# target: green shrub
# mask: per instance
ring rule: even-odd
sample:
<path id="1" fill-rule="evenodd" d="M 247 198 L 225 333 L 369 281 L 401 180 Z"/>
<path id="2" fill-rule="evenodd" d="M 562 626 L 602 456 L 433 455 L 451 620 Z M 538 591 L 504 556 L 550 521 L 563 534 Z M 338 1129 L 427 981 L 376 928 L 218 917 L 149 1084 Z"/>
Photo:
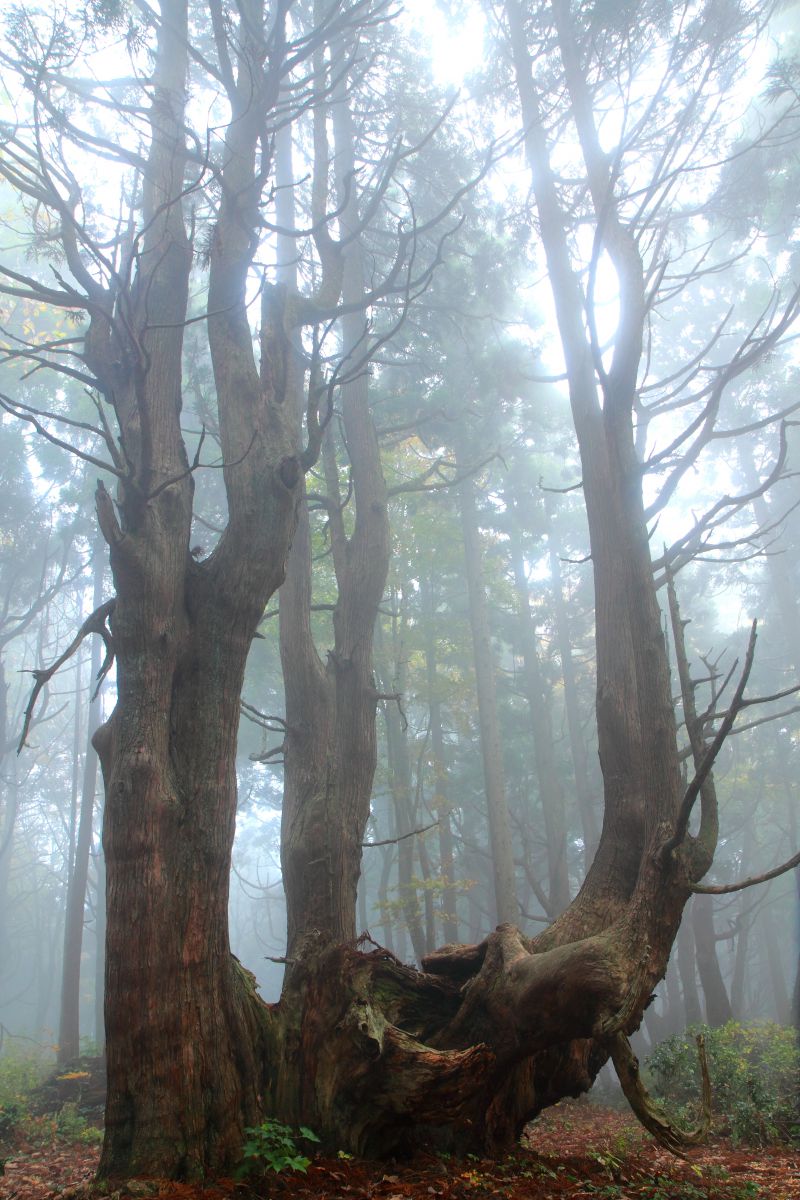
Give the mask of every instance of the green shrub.
<path id="1" fill-rule="evenodd" d="M 11 1053 L 0 1057 L 0 1138 L 9 1134 L 14 1127 L 22 1122 L 29 1116 L 31 1095 L 42 1082 L 51 1066 L 51 1061 L 47 1056 L 38 1053 L 28 1054 Z"/>
<path id="2" fill-rule="evenodd" d="M 56 1140 L 71 1143 L 96 1144 L 102 1140 L 102 1131 L 87 1121 L 80 1108 L 79 1099 L 61 1103 L 56 1111 L 42 1112 L 42 1085 L 52 1078 L 53 1063 L 51 1056 L 41 1053 L 26 1054 L 10 1054 L 0 1058 L 0 1140 L 19 1129 L 26 1139 L 36 1144 L 51 1144 Z M 89 1078 L 88 1072 L 76 1071 L 56 1076 L 56 1080 Z"/>
<path id="3" fill-rule="evenodd" d="M 311 1161 L 297 1146 L 297 1138 L 312 1142 L 319 1142 L 317 1135 L 303 1125 L 296 1133 L 291 1127 L 273 1119 L 267 1119 L 259 1126 L 245 1129 L 248 1139 L 242 1150 L 243 1161 L 237 1172 L 239 1177 L 253 1173 L 263 1174 L 268 1171 L 279 1172 L 290 1170 L 305 1173 Z"/>
<path id="4" fill-rule="evenodd" d="M 699 1032 L 704 1035 L 711 1080 L 715 1126 L 730 1135 L 734 1142 L 761 1145 L 776 1141 L 800 1147 L 800 1052 L 796 1030 L 769 1023 L 746 1025 L 732 1021 L 719 1028 L 694 1027 L 665 1041 L 655 1048 L 646 1064 L 654 1093 L 665 1101 L 670 1108 L 695 1112 L 700 1089 L 698 1059 L 693 1037 Z"/>
<path id="5" fill-rule="evenodd" d="M 64 1142 L 92 1145 L 101 1143 L 103 1139 L 102 1131 L 89 1123 L 80 1111 L 77 1102 L 66 1102 L 62 1106 L 55 1118 L 55 1129 L 57 1137 Z"/>

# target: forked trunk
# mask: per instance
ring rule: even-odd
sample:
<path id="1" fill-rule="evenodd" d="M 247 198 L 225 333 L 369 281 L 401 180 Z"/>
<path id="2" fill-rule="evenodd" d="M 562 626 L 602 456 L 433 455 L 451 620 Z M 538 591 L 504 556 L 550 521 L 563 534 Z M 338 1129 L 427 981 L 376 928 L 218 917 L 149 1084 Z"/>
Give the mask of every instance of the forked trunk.
<path id="1" fill-rule="evenodd" d="M 448 946 L 424 959 L 421 974 L 402 966 L 386 953 L 360 954 L 352 947 L 331 947 L 291 965 L 280 1008 L 295 1021 L 295 1045 L 303 1045 L 304 1080 L 293 1084 L 291 1113 L 314 1126 L 329 1144 L 367 1154 L 432 1143 L 463 1150 L 508 1147 L 527 1120 L 548 1104 L 588 1089 L 603 1062 L 612 1057 L 629 1102 L 647 1127 L 665 1144 L 675 1149 L 692 1138 L 677 1133 L 652 1106 L 641 1084 L 627 1035 L 637 1027 L 655 986 L 663 976 L 692 884 L 706 871 L 713 853 L 717 825 L 711 788 L 703 786 L 700 833 L 692 838 L 679 822 L 682 794 L 668 658 L 652 570 L 633 420 L 646 305 L 642 264 L 635 241 L 608 205 L 610 167 L 599 149 L 561 0 L 552 5 L 562 61 L 599 219 L 601 205 L 621 294 L 621 323 L 611 369 L 599 372 L 583 318 L 585 303 L 579 272 L 573 266 L 524 36 L 522 9 L 514 0 L 505 4 L 536 202 L 565 356 L 571 404 L 581 457 L 596 597 L 598 739 L 606 812 L 596 855 L 579 894 L 551 926 L 532 940 L 505 923 L 476 946 Z M 498 887 L 501 911 L 517 911 L 507 878 Z M 506 863 L 511 854 L 492 830 L 497 858 Z M 485 624 L 475 650 L 489 649 Z M 475 519 L 468 514 L 464 534 L 475 535 Z"/>
<path id="2" fill-rule="evenodd" d="M 107 873 L 106 1025 L 108 1076 L 105 1146 L 100 1176 L 169 1175 L 175 1178 L 198 1178 L 238 1161 L 246 1125 L 258 1121 L 264 1057 L 260 1010 L 251 982 L 230 954 L 227 930 L 228 879 L 236 809 L 235 750 L 246 639 L 239 634 L 238 649 L 206 610 L 181 631 L 179 652 L 167 654 L 173 631 L 159 635 L 164 651 L 157 662 L 143 653 L 141 628 L 125 647 L 125 608 L 119 604 L 113 628 L 120 655 L 120 698 L 114 716 L 97 741 L 106 781 L 104 844 Z M 210 649 L 229 651 L 221 661 Z"/>
<path id="3" fill-rule="evenodd" d="M 234 117 L 227 129 L 216 226 L 209 259 L 208 336 L 216 388 L 229 521 L 213 552 L 199 562 L 189 553 L 194 482 L 181 428 L 183 345 L 193 255 L 184 215 L 187 158 L 184 120 L 188 62 L 188 14 L 185 0 L 162 0 L 150 110 L 151 144 L 143 174 L 142 221 L 130 287 L 95 297 L 85 354 L 115 411 L 121 434 L 117 504 L 100 484 L 97 495 L 99 525 L 108 544 L 116 597 L 109 615 L 117 668 L 117 705 L 110 719 L 95 735 L 107 793 L 103 837 L 107 876 L 106 1013 L 108 1095 L 101 1177 L 140 1175 L 198 1178 L 238 1161 L 246 1125 L 259 1119 L 267 1011 L 229 951 L 227 927 L 228 880 L 236 810 L 236 746 L 245 659 L 268 600 L 280 584 L 296 520 L 302 465 L 297 431 L 284 403 L 286 336 L 281 297 L 264 294 L 260 364 L 256 363 L 248 314 L 248 278 L 253 248 L 246 221 L 256 219 L 261 185 L 255 152 L 262 132 L 260 107 L 270 99 L 258 30 L 250 25 L 237 47 L 237 74 L 228 91 Z M 272 31 L 279 60 L 281 22 Z"/>

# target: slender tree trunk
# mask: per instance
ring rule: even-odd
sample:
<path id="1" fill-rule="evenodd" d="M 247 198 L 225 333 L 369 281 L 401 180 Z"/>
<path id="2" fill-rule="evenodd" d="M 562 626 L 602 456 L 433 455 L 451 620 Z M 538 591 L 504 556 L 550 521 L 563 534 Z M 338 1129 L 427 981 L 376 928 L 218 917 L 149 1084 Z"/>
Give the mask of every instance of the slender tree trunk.
<path id="1" fill-rule="evenodd" d="M 94 855 L 96 882 L 95 909 L 95 969 L 94 992 L 95 999 L 94 1020 L 94 1038 L 99 1054 L 103 1054 L 105 1049 L 104 994 L 106 922 L 105 895 L 106 891 L 106 880 L 105 863 L 101 845 L 97 844 Z"/>
<path id="2" fill-rule="evenodd" d="M 713 897 L 701 894 L 694 897 L 692 904 L 692 917 L 695 942 L 697 963 L 705 1004 L 706 1021 L 710 1026 L 717 1027 L 732 1019 L 733 1015 L 728 995 L 719 965 L 716 948 L 716 939 L 713 915 Z"/>
<path id="3" fill-rule="evenodd" d="M 88 718 L 88 741 L 83 759 L 83 772 L 74 860 L 68 883 L 66 903 L 58 1046 L 58 1063 L 64 1063 L 78 1056 L 80 1049 L 80 978 L 86 894 L 93 831 L 98 760 L 91 740 L 100 723 L 101 701 L 97 682 L 101 665 L 101 641 L 95 637 L 92 647 L 90 663 L 90 687 L 92 695 Z M 98 610 L 102 602 L 104 566 L 101 542 L 98 538 L 95 545 L 92 611 Z"/>
<path id="4" fill-rule="evenodd" d="M 683 997 L 685 1025 L 689 1026 L 701 1023 L 703 1019 L 695 972 L 695 956 L 694 937 L 691 923 L 685 915 L 678 932 L 677 943 L 677 959 Z"/>
<path id="5" fill-rule="evenodd" d="M 440 916 L 445 943 L 454 943 L 458 941 L 459 932 L 455 880 L 455 851 L 448 796 L 441 709 L 436 658 L 436 645 L 433 625 L 435 608 L 433 582 L 429 573 L 421 581 L 425 643 L 426 670 L 431 744 L 431 764 L 433 776 L 433 793 L 430 803 L 438 822 L 439 862 L 443 885 Z"/>
<path id="6" fill-rule="evenodd" d="M 58 959 L 57 948 L 61 931 L 60 923 L 50 921 L 52 915 L 42 903 L 42 889 L 39 880 L 34 877 L 35 887 L 33 898 L 33 906 L 35 941 L 34 969 L 35 977 L 33 991 L 35 998 L 35 1006 L 33 1020 L 33 1038 L 38 1041 L 44 1041 L 47 1036 L 52 1034 L 53 1024 L 51 1013 L 54 996 L 54 982 L 57 976 L 57 967 Z"/>
<path id="7" fill-rule="evenodd" d="M 429 853 L 423 836 L 420 836 L 417 847 L 420 865 L 425 923 L 425 951 L 428 955 L 435 950 L 437 943 L 435 913 L 432 888 L 434 878 Z"/>
<path id="8" fill-rule="evenodd" d="M 378 902 L 380 907 L 381 919 L 381 935 L 384 945 L 392 954 L 396 953 L 394 944 L 393 929 L 393 924 L 390 913 L 389 890 L 389 883 L 394 862 L 392 847 L 381 847 L 382 856 L 381 869 L 377 891 Z M 390 833 L 390 837 L 395 835 Z"/>
<path id="9" fill-rule="evenodd" d="M 518 626 L 525 671 L 525 689 L 531 721 L 539 796 L 542 807 L 548 864 L 548 915 L 554 919 L 568 906 L 570 899 L 569 878 L 567 860 L 567 840 L 565 799 L 555 759 L 550 705 L 544 686 L 536 641 L 536 631 L 528 593 L 528 587 L 518 530 L 514 529 L 512 549 L 519 621 Z"/>
<path id="10" fill-rule="evenodd" d="M 83 711 L 81 702 L 83 682 L 83 656 L 79 649 L 75 662 L 75 687 L 73 697 L 74 712 L 73 717 L 73 733 L 70 806 L 69 817 L 69 840 L 67 854 L 67 879 L 66 890 L 68 903 L 71 881 L 75 867 L 75 847 L 79 814 L 79 805 L 78 800 L 81 787 L 81 769 L 83 762 Z"/>
<path id="11" fill-rule="evenodd" d="M 0 770 L 2 770 L 2 786 L 5 794 L 2 827 L 0 827 L 0 979 L 10 956 L 8 917 L 10 909 L 10 887 L 11 869 L 14 846 L 14 836 L 19 806 L 19 795 L 16 777 L 16 760 L 10 755 L 0 757 Z M 0 661 L 0 687 L 5 685 Z"/>
<path id="12" fill-rule="evenodd" d="M 551 583 L 554 605 L 556 635 L 564 687 L 564 699 L 576 794 L 584 842 L 584 860 L 586 871 L 591 865 L 599 839 L 599 830 L 594 792 L 589 778 L 587 749 L 581 717 L 577 682 L 573 654 L 570 617 L 564 597 L 559 550 L 551 505 L 546 497 L 545 503 L 549 518 L 548 545 Z"/>
<path id="13" fill-rule="evenodd" d="M 747 909 L 750 902 L 747 898 L 747 892 L 743 892 L 739 899 L 734 964 L 731 981 L 730 994 L 731 1009 L 735 1020 L 745 1020 L 747 1015 L 747 986 L 749 972 L 750 930 L 750 921 L 747 916 Z"/>
<path id="14" fill-rule="evenodd" d="M 2 801 L 0 808 L 0 979 L 3 973 L 3 964 L 8 962 L 7 923 L 9 904 L 9 880 L 17 806 L 16 788 L 11 777 L 15 765 L 9 753 L 8 706 L 8 686 L 5 675 L 5 662 L 0 654 L 0 797 Z"/>
<path id="15" fill-rule="evenodd" d="M 665 992 L 664 1025 L 666 1036 L 671 1036 L 683 1028 L 683 1011 L 680 981 L 676 957 L 674 954 L 670 959 L 665 978 Z"/>
<path id="16" fill-rule="evenodd" d="M 407 726 L 396 703 L 388 700 L 385 709 L 387 752 L 391 791 L 396 815 L 399 899 L 416 960 L 419 964 L 427 951 L 426 940 L 420 918 L 420 911 L 413 869 L 416 839 L 412 835 L 415 817 L 411 791 L 412 785 Z M 394 630 L 394 671 L 383 670 L 380 674 L 386 679 L 392 678 L 391 686 L 387 691 L 403 695 L 405 688 L 405 675 L 402 644 Z"/>
<path id="17" fill-rule="evenodd" d="M 467 480 L 459 486 L 459 498 L 465 557 L 465 568 L 473 646 L 483 768 L 493 876 L 496 918 L 498 922 L 516 922 L 519 912 L 516 890 L 510 822 L 508 811 L 497 703 L 495 674 L 496 666 L 492 646 L 483 570 L 477 510 L 472 480 Z M 458 463 L 462 469 L 465 465 L 461 459 Z"/>
<path id="18" fill-rule="evenodd" d="M 468 936 L 470 942 L 479 941 L 487 925 L 489 915 L 486 910 L 491 908 L 492 902 L 491 889 L 484 886 L 480 882 L 486 875 L 485 868 L 474 847 L 477 843 L 476 812 L 471 806 L 464 806 L 461 816 L 461 835 L 464 864 L 464 872 L 469 883 L 467 892 Z"/>
<path id="19" fill-rule="evenodd" d="M 789 1024 L 791 1017 L 791 1001 L 785 978 L 773 913 L 770 908 L 766 907 L 760 915 L 760 924 L 763 931 L 776 1020 L 781 1024 Z"/>

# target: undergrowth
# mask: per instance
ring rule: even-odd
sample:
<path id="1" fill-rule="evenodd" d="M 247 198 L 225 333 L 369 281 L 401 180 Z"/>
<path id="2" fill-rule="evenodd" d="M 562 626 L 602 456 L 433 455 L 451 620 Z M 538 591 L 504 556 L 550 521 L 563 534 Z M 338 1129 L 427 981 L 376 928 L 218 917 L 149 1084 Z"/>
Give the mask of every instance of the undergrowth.
<path id="1" fill-rule="evenodd" d="M 243 1161 L 237 1172 L 239 1178 L 252 1174 L 264 1174 L 269 1171 L 277 1173 L 287 1171 L 306 1172 L 311 1160 L 303 1152 L 297 1140 L 316 1143 L 320 1140 L 314 1132 L 302 1125 L 297 1131 L 277 1120 L 268 1118 L 258 1126 L 245 1129 L 248 1138 L 242 1150 Z"/>
<path id="2" fill-rule="evenodd" d="M 648 1059 L 646 1065 L 654 1093 L 665 1102 L 670 1111 L 693 1121 L 700 1087 L 695 1035 L 700 1032 L 704 1037 L 711 1081 L 714 1125 L 717 1132 L 729 1135 L 734 1144 L 763 1145 L 778 1143 L 800 1148 L 800 1052 L 796 1030 L 771 1023 L 745 1024 L 732 1021 L 721 1027 L 694 1026 L 658 1045 Z"/>
<path id="3" fill-rule="evenodd" d="M 102 1140 L 102 1132 L 88 1122 L 80 1110 L 80 1094 L 76 1100 L 62 1103 L 56 1112 L 43 1113 L 38 1110 L 37 1098 L 40 1087 L 52 1073 L 54 1064 L 50 1056 L 42 1052 L 19 1053 L 14 1052 L 0 1056 L 0 1143 L 10 1144 L 15 1138 L 36 1145 L 47 1145 L 59 1142 L 66 1144 L 96 1144 Z M 61 1077 L 78 1081 L 83 1077 L 88 1078 L 88 1072 L 71 1072 Z"/>

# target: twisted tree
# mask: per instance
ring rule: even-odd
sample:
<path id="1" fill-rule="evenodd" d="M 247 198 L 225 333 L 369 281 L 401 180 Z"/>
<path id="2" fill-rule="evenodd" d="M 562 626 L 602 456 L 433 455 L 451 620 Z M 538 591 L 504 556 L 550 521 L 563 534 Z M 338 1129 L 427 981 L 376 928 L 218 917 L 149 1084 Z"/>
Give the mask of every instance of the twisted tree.
<path id="1" fill-rule="evenodd" d="M 360 371 L 330 370 L 322 350 L 327 322 L 341 317 L 346 356 L 363 336 L 347 319 L 396 287 L 413 292 L 413 232 L 405 229 L 385 276 L 366 282 L 357 234 L 389 188 L 379 182 L 359 214 L 344 84 L 358 58 L 350 32 L 383 16 L 368 0 L 317 5 L 313 22 L 292 21 L 292 2 L 209 0 L 210 34 L 184 0 L 162 0 L 158 14 L 141 0 L 137 27 L 120 22 L 120 8 L 97 4 L 101 35 L 128 40 L 135 70 L 123 80 L 86 79 L 71 68 L 86 50 L 74 28 L 19 10 L 11 21 L 16 51 L 3 53 L 26 89 L 16 125 L 5 127 L 0 172 L 29 201 L 41 240 L 59 251 L 50 271 L 0 268 L 0 288 L 12 299 L 68 311 L 76 328 L 44 345 L 25 344 L 22 357 L 89 389 L 95 417 L 70 410 L 61 391 L 46 412 L 4 396 L 5 409 L 60 445 L 71 428 L 73 449 L 115 481 L 116 496 L 98 484 L 97 516 L 109 550 L 116 594 L 83 627 L 102 636 L 117 665 L 118 704 L 96 739 L 106 787 L 108 1106 L 101 1175 L 196 1177 L 228 1167 L 241 1153 L 244 1128 L 269 1113 L 314 1127 L 329 1146 L 377 1154 L 434 1141 L 458 1148 L 503 1148 L 544 1105 L 587 1089 L 610 1055 L 633 1108 L 656 1136 L 675 1149 L 685 1140 L 649 1103 L 628 1040 L 666 966 L 685 903 L 712 861 L 719 823 L 710 770 L 744 698 L 755 636 L 729 707 L 709 745 L 692 742 L 697 769 L 685 788 L 648 522 L 710 442 L 728 387 L 776 345 L 796 317 L 800 295 L 778 300 L 720 362 L 720 336 L 665 384 L 693 414 L 653 463 L 668 471 L 662 496 L 647 511 L 638 446 L 648 374 L 645 334 L 660 297 L 702 279 L 707 253 L 676 275 L 668 215 L 685 230 L 688 214 L 673 204 L 676 182 L 705 166 L 719 148 L 720 95 L 768 5 L 650 6 L 603 26 L 599 6 L 505 4 L 504 24 L 531 174 L 537 226 L 551 281 L 583 474 L 596 596 L 597 721 L 606 811 L 596 856 L 576 899 L 535 939 L 505 923 L 476 946 L 444 946 L 417 971 L 354 943 L 355 882 L 367 815 L 377 695 L 368 685 L 370 637 L 388 551 L 384 486 Z M 290 936 L 286 983 L 279 1005 L 266 1007 L 228 949 L 226 908 L 236 799 L 235 752 L 244 662 L 268 600 L 282 581 L 302 502 L 304 473 L 317 461 L 340 382 L 341 414 L 360 507 L 351 533 L 339 518 L 335 470 L 326 462 L 335 566 L 340 585 L 333 657 L 326 669 L 306 650 L 307 594 L 302 554 L 284 617 L 290 776 L 284 853 Z M 275 139 L 295 114 L 335 102 L 337 206 L 318 205 L 329 171 L 323 150 L 308 235 L 316 242 L 319 286 L 310 298 L 265 277 L 259 254 L 266 232 L 287 234 L 280 221 L 269 222 Z M 192 555 L 193 494 L 207 435 L 188 435 L 182 421 L 184 327 L 197 319 L 207 331 L 228 519 L 210 553 Z M 80 184 L 88 154 L 115 164 L 128 196 L 117 224 Z M 609 348 L 598 337 L 593 288 L 605 252 L 618 280 L 620 316 Z M 606 151 L 594 113 L 612 81 L 630 101 L 615 152 Z M 751 502 L 752 494 L 717 505 L 659 564 L 674 571 L 728 512 Z M 560 178 L 553 148 L 569 129 L 582 172 Z M 212 120 L 200 135 L 192 128 L 197 74 L 205 80 Z M 593 229 L 593 250 L 584 262 L 576 225 Z M 693 390 L 698 361 L 708 364 L 710 384 Z M 665 64 L 666 78 L 652 91 L 653 64 Z M 323 146 L 325 117 L 313 128 Z"/>

